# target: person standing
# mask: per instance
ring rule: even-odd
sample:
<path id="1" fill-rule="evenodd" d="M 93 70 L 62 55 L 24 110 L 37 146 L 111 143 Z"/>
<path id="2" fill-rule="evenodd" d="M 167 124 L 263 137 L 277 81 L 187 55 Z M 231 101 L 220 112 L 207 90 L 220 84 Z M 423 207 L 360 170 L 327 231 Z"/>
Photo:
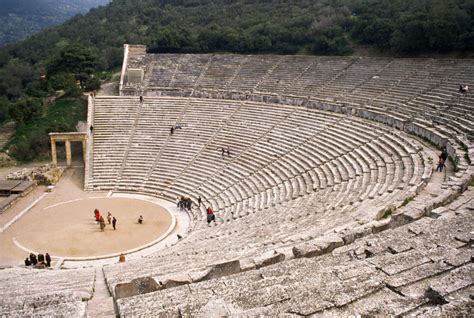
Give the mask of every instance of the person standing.
<path id="1" fill-rule="evenodd" d="M 51 267 L 51 258 L 49 254 L 50 253 L 46 253 L 45 255 L 46 265 L 47 267 Z"/>
<path id="2" fill-rule="evenodd" d="M 198 205 L 200 208 L 202 201 L 202 200 L 200 196 L 198 198 Z"/>
<path id="3" fill-rule="evenodd" d="M 111 224 L 112 216 L 112 215 L 109 211 L 107 217 L 108 224 Z"/>
<path id="4" fill-rule="evenodd" d="M 33 264 L 33 266 L 37 264 L 37 259 L 35 254 L 31 253 L 30 254 L 30 262 L 32 266 Z"/>
<path id="5" fill-rule="evenodd" d="M 100 221 L 100 217 L 101 217 L 100 213 L 98 209 L 95 209 L 94 212 L 96 222 L 99 223 Z"/>
<path id="6" fill-rule="evenodd" d="M 138 223 L 141 224 L 143 223 L 143 217 L 141 214 L 138 219 Z"/>
<path id="7" fill-rule="evenodd" d="M 105 226 L 105 221 L 102 215 L 100 218 L 99 224 L 100 222 L 100 230 L 103 232 L 105 228 L 106 224 Z"/>
<path id="8" fill-rule="evenodd" d="M 112 225 L 114 230 L 116 230 L 117 219 L 114 217 L 112 219 Z"/>
<path id="9" fill-rule="evenodd" d="M 213 211 L 210 206 L 209 208 L 208 206 L 207 213 L 207 223 L 210 224 L 210 222 L 214 221 L 215 223 L 215 216 Z"/>

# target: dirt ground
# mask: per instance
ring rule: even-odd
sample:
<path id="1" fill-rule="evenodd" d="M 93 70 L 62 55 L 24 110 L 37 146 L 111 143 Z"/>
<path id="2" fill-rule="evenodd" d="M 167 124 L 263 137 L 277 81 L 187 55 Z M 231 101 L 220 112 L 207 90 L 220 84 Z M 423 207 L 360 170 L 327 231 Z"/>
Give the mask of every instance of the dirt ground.
<path id="1" fill-rule="evenodd" d="M 149 243 L 160 237 L 169 227 L 171 223 L 171 216 L 164 208 L 144 200 L 107 197 L 107 193 L 101 193 L 95 192 L 87 193 L 83 191 L 83 167 L 77 166 L 67 169 L 64 175 L 51 194 L 45 192 L 45 187 L 39 187 L 33 191 L 0 216 L 0 228 L 6 224 L 27 207 L 39 199 L 38 203 L 0 235 L 0 266 L 21 265 L 28 254 L 24 249 L 32 250 L 38 253 L 49 253 L 53 258 L 66 257 L 86 257 L 120 253 Z M 95 221 L 93 212 L 96 207 L 106 219 L 109 210 L 117 219 L 117 230 L 113 230 L 112 225 L 107 224 L 104 232 L 100 231 L 99 225 Z M 139 215 L 143 215 L 144 221 L 142 225 L 137 222 Z"/>

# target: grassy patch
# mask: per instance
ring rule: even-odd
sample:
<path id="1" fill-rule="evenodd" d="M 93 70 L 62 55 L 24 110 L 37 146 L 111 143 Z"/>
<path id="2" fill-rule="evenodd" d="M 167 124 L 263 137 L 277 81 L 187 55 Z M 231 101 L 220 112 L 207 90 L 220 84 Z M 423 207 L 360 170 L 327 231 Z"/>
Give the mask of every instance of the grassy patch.
<path id="1" fill-rule="evenodd" d="M 408 197 L 406 198 L 405 198 L 401 205 L 401 207 L 405 206 L 411 202 L 412 200 L 413 202 L 414 197 Z"/>
<path id="2" fill-rule="evenodd" d="M 49 132 L 71 132 L 76 131 L 75 127 L 78 121 L 85 121 L 87 117 L 87 102 L 82 99 L 61 98 L 53 104 L 49 106 L 44 115 L 24 124 L 19 125 L 16 130 L 15 134 L 7 146 L 11 155 L 17 160 L 21 162 L 26 162 L 36 160 L 44 160 L 50 158 L 50 145 Z"/>

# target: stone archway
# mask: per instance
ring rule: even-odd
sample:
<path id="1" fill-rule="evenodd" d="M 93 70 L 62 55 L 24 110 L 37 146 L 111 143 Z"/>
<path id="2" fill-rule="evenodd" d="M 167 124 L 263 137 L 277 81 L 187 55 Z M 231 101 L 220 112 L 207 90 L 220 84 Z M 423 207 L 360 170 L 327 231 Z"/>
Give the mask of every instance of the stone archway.
<path id="1" fill-rule="evenodd" d="M 87 132 L 73 132 L 55 133 L 53 132 L 49 134 L 51 142 L 51 149 L 52 163 L 57 166 L 56 142 L 65 142 L 67 166 L 71 166 L 72 161 L 71 146 L 71 142 L 82 142 L 83 152 L 83 159 L 86 163 L 86 152 Z"/>

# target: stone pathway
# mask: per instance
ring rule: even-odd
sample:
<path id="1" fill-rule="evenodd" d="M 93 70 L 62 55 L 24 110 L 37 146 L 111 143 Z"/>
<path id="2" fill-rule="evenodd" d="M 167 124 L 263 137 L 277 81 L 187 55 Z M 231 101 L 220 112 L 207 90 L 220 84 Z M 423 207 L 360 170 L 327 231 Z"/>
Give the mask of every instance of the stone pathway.
<path id="1" fill-rule="evenodd" d="M 105 281 L 104 275 L 101 267 L 96 267 L 96 273 L 94 289 L 94 293 L 91 301 L 88 302 L 87 309 L 87 317 L 115 317 L 116 315 L 114 305 L 114 301 L 107 288 Z"/>

